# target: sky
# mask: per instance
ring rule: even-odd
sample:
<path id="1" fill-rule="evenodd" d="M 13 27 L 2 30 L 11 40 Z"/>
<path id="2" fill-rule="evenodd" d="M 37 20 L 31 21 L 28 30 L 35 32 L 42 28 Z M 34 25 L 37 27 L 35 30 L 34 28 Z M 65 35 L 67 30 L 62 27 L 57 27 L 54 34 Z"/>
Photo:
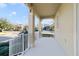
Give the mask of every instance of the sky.
<path id="1" fill-rule="evenodd" d="M 0 19 L 1 17 L 6 18 L 11 22 L 15 24 L 27 24 L 28 22 L 28 16 L 29 12 L 28 7 L 27 7 L 23 4 L 19 3 L 15 4 L 17 3 L 9 4 L 11 3 L 7 4 L 4 4 L 0 3 Z"/>
<path id="2" fill-rule="evenodd" d="M 26 6 L 22 3 L 0 3 L 0 18 L 3 18 L 1 17 L 6 18 L 7 18 L 7 20 L 14 24 L 23 24 L 26 25 L 24 24 L 28 25 L 28 21 L 29 17 L 28 19 L 29 14 L 29 10 L 28 6 Z M 50 24 L 54 21 L 49 21 L 46 20 L 42 21 L 42 24 Z M 39 21 L 37 17 L 35 15 L 35 23 L 36 27 Z"/>

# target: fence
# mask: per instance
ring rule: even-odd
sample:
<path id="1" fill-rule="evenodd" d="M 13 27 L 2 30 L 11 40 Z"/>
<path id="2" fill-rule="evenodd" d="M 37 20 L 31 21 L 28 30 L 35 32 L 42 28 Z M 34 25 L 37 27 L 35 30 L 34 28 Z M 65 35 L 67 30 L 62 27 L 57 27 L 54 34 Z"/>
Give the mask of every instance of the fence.
<path id="1" fill-rule="evenodd" d="M 17 38 L 16 36 L 16 38 L 9 41 L 9 55 L 18 55 L 24 52 L 28 47 L 28 34 L 27 34 L 21 33 L 23 34 L 19 34 Z"/>

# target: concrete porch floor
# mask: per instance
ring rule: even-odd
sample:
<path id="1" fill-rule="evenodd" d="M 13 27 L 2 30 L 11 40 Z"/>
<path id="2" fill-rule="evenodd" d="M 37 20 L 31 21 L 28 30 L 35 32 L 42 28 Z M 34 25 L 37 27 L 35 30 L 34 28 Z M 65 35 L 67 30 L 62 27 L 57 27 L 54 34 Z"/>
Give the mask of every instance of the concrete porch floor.
<path id="1" fill-rule="evenodd" d="M 34 48 L 29 49 L 27 52 L 25 52 L 23 56 L 65 56 L 65 53 L 63 48 L 58 44 L 56 40 L 55 41 L 53 37 L 42 37 L 36 40 L 36 47 Z M 37 32 L 37 34 L 38 34 L 38 33 Z M 38 36 L 37 35 L 37 37 L 38 37 Z"/>

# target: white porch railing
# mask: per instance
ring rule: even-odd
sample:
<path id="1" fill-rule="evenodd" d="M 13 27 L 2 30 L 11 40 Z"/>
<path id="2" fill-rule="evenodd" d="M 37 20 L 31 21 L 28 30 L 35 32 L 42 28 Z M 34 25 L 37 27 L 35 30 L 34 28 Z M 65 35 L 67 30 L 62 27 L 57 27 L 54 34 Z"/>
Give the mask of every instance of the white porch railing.
<path id="1" fill-rule="evenodd" d="M 9 41 L 9 53 L 10 57 L 12 55 L 19 55 L 25 51 L 28 47 L 28 34 L 22 34 L 24 33 L 20 34 L 19 34 L 17 38 L 16 36 L 16 38 Z"/>

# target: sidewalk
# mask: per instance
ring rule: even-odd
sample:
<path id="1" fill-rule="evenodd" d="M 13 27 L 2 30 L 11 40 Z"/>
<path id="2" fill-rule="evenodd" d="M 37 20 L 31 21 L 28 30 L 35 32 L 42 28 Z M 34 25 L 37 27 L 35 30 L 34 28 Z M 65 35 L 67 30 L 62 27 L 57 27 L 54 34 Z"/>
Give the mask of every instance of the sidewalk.
<path id="1" fill-rule="evenodd" d="M 5 32 L 0 32 L 0 36 L 3 36 L 14 37 L 18 35 L 19 31 L 3 31 Z"/>

